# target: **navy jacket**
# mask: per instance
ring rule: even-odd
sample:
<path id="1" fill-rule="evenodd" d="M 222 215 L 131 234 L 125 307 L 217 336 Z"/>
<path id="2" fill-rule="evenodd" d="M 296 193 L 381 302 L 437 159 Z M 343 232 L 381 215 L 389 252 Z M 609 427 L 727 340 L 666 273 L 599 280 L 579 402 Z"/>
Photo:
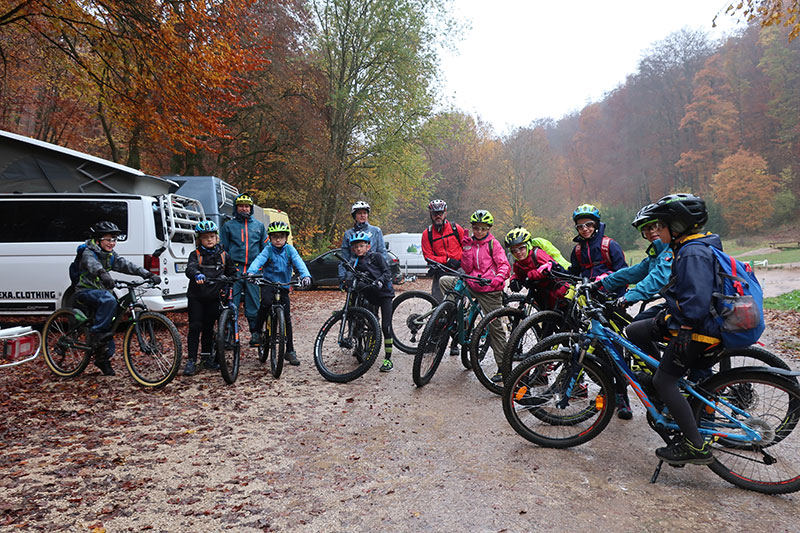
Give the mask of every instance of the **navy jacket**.
<path id="1" fill-rule="evenodd" d="M 574 237 L 573 241 L 579 243 L 581 247 L 580 258 L 576 254 L 577 245 L 571 252 L 569 273 L 594 280 L 599 276 L 623 269 L 627 267 L 623 251 L 620 245 L 611 238 L 608 251 L 610 265 L 605 262 L 601 251 L 601 247 L 605 229 L 605 223 L 600 223 L 598 228 L 592 236 L 586 240 L 579 236 Z M 625 293 L 625 288 L 623 287 L 614 292 L 619 296 Z M 581 265 L 590 265 L 586 269 Z"/>
<path id="2" fill-rule="evenodd" d="M 345 231 L 342 242 L 340 254 L 347 262 L 352 262 L 353 257 L 350 246 L 350 239 L 356 231 L 364 231 L 370 234 L 370 239 L 371 251 L 378 253 L 388 260 L 382 231 L 379 227 L 370 225 L 369 223 L 357 224 Z M 338 275 L 340 280 L 345 279 L 345 269 L 343 265 L 338 265 Z"/>
<path id="3" fill-rule="evenodd" d="M 394 292 L 392 282 L 391 268 L 382 254 L 369 250 L 365 256 L 361 257 L 354 257 L 351 263 L 357 271 L 367 273 L 372 279 L 382 281 L 383 288 L 372 287 L 366 288 L 364 292 L 366 296 L 385 297 L 394 297 Z M 352 274 L 348 272 L 346 277 L 352 277 Z"/>

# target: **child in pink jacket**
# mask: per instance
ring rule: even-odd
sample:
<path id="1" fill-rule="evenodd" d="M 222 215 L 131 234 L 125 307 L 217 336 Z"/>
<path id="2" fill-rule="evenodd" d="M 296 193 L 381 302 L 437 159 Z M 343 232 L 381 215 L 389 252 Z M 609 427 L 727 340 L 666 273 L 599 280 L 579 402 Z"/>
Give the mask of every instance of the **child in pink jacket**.
<path id="1" fill-rule="evenodd" d="M 488 210 L 477 210 L 471 215 L 472 235 L 463 237 L 461 266 L 466 274 L 492 280 L 485 286 L 471 280 L 466 281 L 471 296 L 478 301 L 484 316 L 493 310 L 502 307 L 502 293 L 505 281 L 509 277 L 510 267 L 502 245 L 490 232 L 494 218 Z M 498 368 L 505 348 L 507 340 L 500 321 L 493 321 L 489 328 L 489 340 Z M 445 276 L 440 279 L 440 286 L 444 294 L 455 285 L 457 277 Z M 491 378 L 495 382 L 501 382 L 503 378 L 499 371 Z"/>

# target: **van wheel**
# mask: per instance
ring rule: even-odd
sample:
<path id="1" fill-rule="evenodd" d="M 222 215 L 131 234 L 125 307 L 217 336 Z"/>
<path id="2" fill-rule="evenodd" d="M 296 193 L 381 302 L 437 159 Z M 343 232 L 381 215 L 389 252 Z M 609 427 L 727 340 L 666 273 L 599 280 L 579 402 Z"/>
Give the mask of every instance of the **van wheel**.
<path id="1" fill-rule="evenodd" d="M 75 293 L 74 289 L 70 286 L 64 293 L 61 300 L 61 308 L 74 308 Z"/>

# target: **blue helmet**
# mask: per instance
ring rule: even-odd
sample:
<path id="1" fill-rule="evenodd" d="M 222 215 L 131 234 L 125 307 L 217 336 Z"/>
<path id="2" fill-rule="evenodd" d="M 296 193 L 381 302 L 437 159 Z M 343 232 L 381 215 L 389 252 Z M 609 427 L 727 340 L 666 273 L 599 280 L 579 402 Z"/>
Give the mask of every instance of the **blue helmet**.
<path id="1" fill-rule="evenodd" d="M 372 235 L 370 232 L 362 231 L 356 231 L 351 237 L 349 241 L 351 245 L 356 242 L 363 241 L 369 243 L 371 240 Z"/>
<path id="2" fill-rule="evenodd" d="M 214 233 L 218 232 L 218 226 L 214 221 L 210 220 L 204 220 L 199 222 L 198 222 L 194 229 L 195 233 L 199 235 L 205 233 Z"/>
<path id="3" fill-rule="evenodd" d="M 583 204 L 578 206 L 573 213 L 573 222 L 579 218 L 589 218 L 593 219 L 599 224 L 601 216 L 599 209 L 595 206 L 591 204 Z"/>

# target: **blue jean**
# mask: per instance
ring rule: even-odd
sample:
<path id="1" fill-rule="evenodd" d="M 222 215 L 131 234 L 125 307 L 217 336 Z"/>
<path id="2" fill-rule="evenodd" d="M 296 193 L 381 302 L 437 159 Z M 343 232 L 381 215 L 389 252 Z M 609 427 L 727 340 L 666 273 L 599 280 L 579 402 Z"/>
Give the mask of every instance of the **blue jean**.
<path id="1" fill-rule="evenodd" d="M 94 320 L 90 332 L 96 335 L 109 332 L 111 328 L 111 323 L 113 319 L 117 305 L 116 297 L 110 291 L 97 289 L 93 289 L 79 292 L 76 298 L 79 303 L 89 306 L 94 312 Z M 114 354 L 115 348 L 113 337 L 110 337 L 104 351 L 102 348 L 97 350 L 95 356 L 96 360 L 101 360 L 108 359 Z"/>

